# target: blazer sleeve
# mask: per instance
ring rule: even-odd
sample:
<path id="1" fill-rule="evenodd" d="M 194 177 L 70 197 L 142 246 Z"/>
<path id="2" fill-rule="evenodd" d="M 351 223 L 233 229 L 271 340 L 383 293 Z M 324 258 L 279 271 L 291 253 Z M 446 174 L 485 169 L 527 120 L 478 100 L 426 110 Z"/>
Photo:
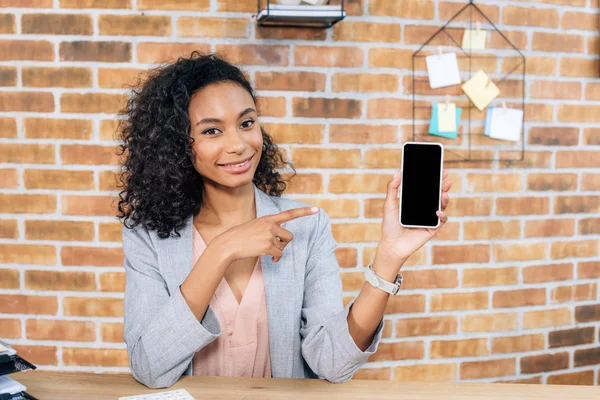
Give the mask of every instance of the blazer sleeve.
<path id="1" fill-rule="evenodd" d="M 347 317 L 354 300 L 344 307 L 342 297 L 342 286 L 339 267 L 335 254 L 336 242 L 332 235 L 329 218 L 324 211 L 320 209 L 314 241 L 309 251 L 305 280 L 304 298 L 302 312 L 301 330 L 302 344 L 302 354 L 309 367 L 321 378 L 337 384 L 351 379 L 356 372 L 376 350 L 382 334 L 383 324 L 383 318 L 377 328 L 372 342 L 364 352 L 359 349 L 350 334 L 347 322 Z"/>
<path id="2" fill-rule="evenodd" d="M 179 288 L 171 293 L 159 271 L 158 258 L 147 230 L 141 227 L 133 229 L 123 228 L 123 245 L 125 257 L 124 264 L 126 275 L 124 322 L 124 338 L 128 349 L 130 368 L 135 379 L 151 388 L 164 388 L 173 385 L 186 370 L 196 352 L 217 338 L 221 333 L 220 325 L 212 309 L 208 308 L 201 322 L 197 320 L 184 299 Z"/>

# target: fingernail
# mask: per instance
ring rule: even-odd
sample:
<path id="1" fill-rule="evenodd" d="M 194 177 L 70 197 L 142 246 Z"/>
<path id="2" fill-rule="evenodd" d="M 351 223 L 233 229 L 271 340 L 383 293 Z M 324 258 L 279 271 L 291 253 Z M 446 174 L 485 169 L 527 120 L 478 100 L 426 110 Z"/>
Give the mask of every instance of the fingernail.
<path id="1" fill-rule="evenodd" d="M 319 210 L 318 207 L 312 207 L 311 210 L 313 212 L 317 212 Z"/>

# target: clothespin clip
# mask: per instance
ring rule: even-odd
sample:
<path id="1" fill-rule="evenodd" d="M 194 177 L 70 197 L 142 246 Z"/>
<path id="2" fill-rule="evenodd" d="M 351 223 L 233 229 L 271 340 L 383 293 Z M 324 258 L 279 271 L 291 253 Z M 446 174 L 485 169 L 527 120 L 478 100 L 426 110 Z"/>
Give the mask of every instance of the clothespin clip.
<path id="1" fill-rule="evenodd" d="M 505 101 L 502 101 L 502 106 L 505 113 L 507 110 L 507 106 Z"/>
<path id="2" fill-rule="evenodd" d="M 442 46 L 438 46 L 438 55 L 441 60 L 441 58 L 443 53 L 442 48 Z"/>
<path id="3" fill-rule="evenodd" d="M 445 111 L 448 111 L 450 99 L 449 100 L 449 95 L 445 95 Z"/>

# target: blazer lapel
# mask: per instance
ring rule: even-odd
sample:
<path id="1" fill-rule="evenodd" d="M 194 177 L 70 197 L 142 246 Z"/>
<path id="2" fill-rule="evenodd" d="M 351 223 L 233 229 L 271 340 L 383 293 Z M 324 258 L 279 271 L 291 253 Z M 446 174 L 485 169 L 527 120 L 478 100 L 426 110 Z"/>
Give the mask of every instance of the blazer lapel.
<path id="1" fill-rule="evenodd" d="M 272 375 L 275 378 L 291 378 L 294 361 L 294 338 L 298 333 L 294 331 L 293 316 L 295 312 L 295 272 L 293 264 L 293 241 L 284 250 L 283 256 L 277 263 L 273 263 L 270 255 L 260 256 L 261 260 L 267 309 L 270 354 Z M 257 214 L 257 218 L 267 215 L 278 213 L 282 211 L 271 197 L 254 186 Z"/>

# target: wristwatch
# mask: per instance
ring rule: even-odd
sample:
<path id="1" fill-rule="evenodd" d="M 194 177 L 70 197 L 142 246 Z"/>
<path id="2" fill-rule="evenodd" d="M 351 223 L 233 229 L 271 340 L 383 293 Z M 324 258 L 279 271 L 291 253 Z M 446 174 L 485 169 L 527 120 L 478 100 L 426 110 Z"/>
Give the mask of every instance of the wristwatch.
<path id="1" fill-rule="evenodd" d="M 397 295 L 401 286 L 403 278 L 401 274 L 397 275 L 394 282 L 390 282 L 383 279 L 376 274 L 372 267 L 372 263 L 365 269 L 365 275 L 366 281 L 370 283 L 374 287 L 378 288 L 392 295 Z"/>

